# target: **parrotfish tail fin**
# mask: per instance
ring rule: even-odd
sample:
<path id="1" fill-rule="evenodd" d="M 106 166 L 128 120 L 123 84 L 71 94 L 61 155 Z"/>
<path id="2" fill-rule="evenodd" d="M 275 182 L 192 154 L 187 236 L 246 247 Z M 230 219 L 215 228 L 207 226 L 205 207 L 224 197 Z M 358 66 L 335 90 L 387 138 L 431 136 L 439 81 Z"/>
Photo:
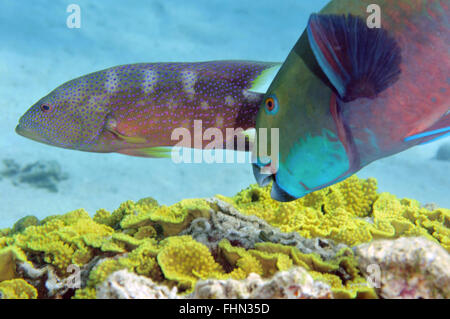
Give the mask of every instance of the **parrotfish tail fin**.
<path id="1" fill-rule="evenodd" d="M 433 142 L 439 139 L 445 138 L 450 136 L 450 114 L 448 111 L 444 116 L 433 125 L 426 130 L 420 133 L 409 136 L 405 138 L 405 142 L 413 141 L 417 141 L 421 145 Z"/>
<path id="2" fill-rule="evenodd" d="M 162 158 L 169 158 L 171 157 L 172 147 L 147 147 L 147 148 L 125 149 L 118 151 L 118 153 L 134 156 L 141 157 Z"/>
<path id="3" fill-rule="evenodd" d="M 252 81 L 251 86 L 248 90 L 249 91 L 254 93 L 258 93 L 265 94 L 267 91 L 270 85 L 277 74 L 282 65 L 282 63 L 272 63 L 269 67 L 264 70 Z"/>
<path id="4" fill-rule="evenodd" d="M 307 28 L 309 43 L 320 66 L 336 90 L 341 99 L 346 103 L 360 97 L 374 97 L 397 81 L 400 75 L 401 51 L 394 38 L 389 35 L 387 31 L 381 28 L 370 29 L 362 18 L 354 16 L 312 14 L 309 20 Z"/>

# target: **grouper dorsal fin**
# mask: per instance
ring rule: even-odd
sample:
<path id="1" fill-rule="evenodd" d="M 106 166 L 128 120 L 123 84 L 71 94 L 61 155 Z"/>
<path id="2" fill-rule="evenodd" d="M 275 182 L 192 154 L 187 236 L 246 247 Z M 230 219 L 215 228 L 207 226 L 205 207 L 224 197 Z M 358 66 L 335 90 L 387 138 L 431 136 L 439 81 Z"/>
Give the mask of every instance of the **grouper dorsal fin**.
<path id="1" fill-rule="evenodd" d="M 350 101 L 360 97 L 372 98 L 397 81 L 400 75 L 401 51 L 395 39 L 389 35 L 387 31 L 381 28 L 370 29 L 362 18 L 354 16 L 312 14 L 308 22 L 307 31 L 309 43 L 317 61 L 343 101 Z"/>
<path id="2" fill-rule="evenodd" d="M 251 86 L 248 90 L 250 92 L 264 94 L 266 93 L 270 85 L 280 69 L 282 65 L 282 63 L 274 63 L 274 65 L 268 68 L 263 71 L 252 81 Z"/>

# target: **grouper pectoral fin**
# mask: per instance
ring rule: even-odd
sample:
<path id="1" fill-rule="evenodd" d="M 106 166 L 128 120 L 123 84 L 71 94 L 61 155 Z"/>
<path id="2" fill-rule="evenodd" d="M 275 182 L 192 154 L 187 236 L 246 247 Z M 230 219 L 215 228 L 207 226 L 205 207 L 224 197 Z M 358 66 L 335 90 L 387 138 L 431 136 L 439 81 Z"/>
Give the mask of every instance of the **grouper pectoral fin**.
<path id="1" fill-rule="evenodd" d="M 145 148 L 127 149 L 119 150 L 118 153 L 134 156 L 140 157 L 161 158 L 171 158 L 172 148 L 173 147 L 143 147 Z"/>
<path id="2" fill-rule="evenodd" d="M 275 63 L 272 67 L 265 69 L 267 70 L 262 71 L 260 75 L 253 80 L 251 85 L 252 85 L 247 91 L 255 93 L 265 94 L 267 91 L 270 85 L 277 74 L 281 67 L 282 63 Z"/>
<path id="3" fill-rule="evenodd" d="M 132 144 L 143 144 L 148 142 L 145 138 L 137 136 L 129 136 L 125 135 L 120 132 L 119 131 L 117 127 L 117 120 L 113 117 L 109 117 L 106 122 L 105 129 L 114 135 L 119 139 L 127 143 Z"/>

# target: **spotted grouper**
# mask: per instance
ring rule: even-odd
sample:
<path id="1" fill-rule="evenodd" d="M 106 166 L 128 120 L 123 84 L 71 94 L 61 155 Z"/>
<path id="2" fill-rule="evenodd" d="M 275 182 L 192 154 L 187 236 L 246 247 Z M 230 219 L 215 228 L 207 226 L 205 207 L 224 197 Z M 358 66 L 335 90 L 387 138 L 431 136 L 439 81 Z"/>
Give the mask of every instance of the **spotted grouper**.
<path id="1" fill-rule="evenodd" d="M 168 157 L 172 146 L 176 145 L 184 147 L 203 148 L 211 141 L 203 140 L 199 142 L 188 140 L 181 141 L 172 135 L 175 129 L 186 129 L 194 135 L 195 124 L 200 123 L 203 130 L 210 128 L 217 128 L 223 136 L 222 148 L 243 150 L 248 148 L 248 143 L 241 147 L 232 141 L 226 139 L 226 129 L 242 129 L 243 134 L 254 126 L 257 112 L 265 91 L 280 67 L 280 63 L 245 61 L 211 61 L 191 63 L 144 63 L 118 66 L 85 75 L 67 82 L 58 87 L 33 105 L 20 119 L 16 129 L 17 133 L 33 140 L 54 146 L 90 152 L 116 152 L 134 156 L 153 157 Z"/>

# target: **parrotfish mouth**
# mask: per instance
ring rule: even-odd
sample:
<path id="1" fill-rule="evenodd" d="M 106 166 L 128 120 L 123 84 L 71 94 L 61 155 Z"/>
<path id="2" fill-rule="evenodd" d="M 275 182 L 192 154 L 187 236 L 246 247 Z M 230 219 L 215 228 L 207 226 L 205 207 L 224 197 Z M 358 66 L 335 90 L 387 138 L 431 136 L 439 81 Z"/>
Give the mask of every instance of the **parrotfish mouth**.
<path id="1" fill-rule="evenodd" d="M 276 180 L 276 174 L 261 174 L 261 167 L 256 164 L 252 164 L 254 176 L 259 186 L 263 187 L 268 185 L 272 180 L 273 182 L 271 192 L 271 197 L 275 200 L 282 202 L 289 202 L 297 199 L 289 194 L 281 188 L 278 184 Z"/>

